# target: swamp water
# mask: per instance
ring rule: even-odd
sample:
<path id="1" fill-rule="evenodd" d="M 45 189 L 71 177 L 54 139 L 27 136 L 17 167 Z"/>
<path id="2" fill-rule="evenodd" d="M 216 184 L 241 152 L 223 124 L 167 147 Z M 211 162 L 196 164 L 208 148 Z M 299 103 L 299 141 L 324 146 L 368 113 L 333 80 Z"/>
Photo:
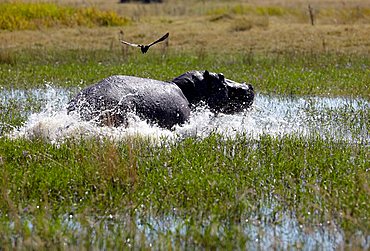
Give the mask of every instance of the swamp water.
<path id="1" fill-rule="evenodd" d="M 132 114 L 127 128 L 98 127 L 91 123 L 79 120 L 76 115 L 67 115 L 65 107 L 73 93 L 67 90 L 48 87 L 47 88 L 27 91 L 17 90 L 0 90 L 0 103 L 4 108 L 11 101 L 22 102 L 30 98 L 42 104 L 40 112 L 23 114 L 27 118 L 25 124 L 1 135 L 12 138 L 43 138 L 57 144 L 68 138 L 93 137 L 108 138 L 117 141 L 131 135 L 138 135 L 151 138 L 155 141 L 164 139 L 176 141 L 185 137 L 206 137 L 212 133 L 216 133 L 232 138 L 239 134 L 244 134 L 254 139 L 267 134 L 273 136 L 296 135 L 328 138 L 353 144 L 358 144 L 368 148 L 370 142 L 369 127 L 369 102 L 361 99 L 306 97 L 284 97 L 257 95 L 252 109 L 243 113 L 232 115 L 214 115 L 206 108 L 200 107 L 193 113 L 189 122 L 182 126 L 177 126 L 172 132 L 149 124 Z M 299 242 L 306 250 L 316 249 L 333 250 L 344 246 L 344 240 L 343 231 L 333 222 L 328 222 L 307 231 L 293 215 L 283 212 L 279 214 L 281 224 L 271 224 L 269 219 L 273 218 L 274 205 L 270 203 L 264 207 L 260 208 L 255 218 L 249 216 L 242 219 L 240 226 L 247 240 L 246 245 L 247 249 L 268 249 L 274 248 L 285 249 L 291 247 L 301 248 Z M 180 217 L 175 217 L 176 213 L 155 217 L 142 212 L 138 209 L 134 224 L 137 233 L 133 239 L 128 237 L 123 239 L 124 244 L 130 247 L 134 243 L 140 246 L 142 235 L 144 235 L 146 244 L 156 243 L 162 238 L 169 238 L 160 235 L 186 235 L 188 222 Z M 132 225 L 126 217 L 107 215 L 91 221 L 103 222 L 103 227 L 106 231 L 102 238 L 110 233 L 132 229 Z M 82 226 L 72 215 L 66 215 L 63 223 L 66 228 L 83 234 L 86 230 L 86 226 Z M 359 233 L 361 247 L 367 250 L 370 246 L 370 236 Z M 0 133 L 2 128 L 10 125 L 0 124 Z M 217 230 L 222 234 L 222 227 Z M 33 228 L 31 221 L 28 227 Z"/>
<path id="2" fill-rule="evenodd" d="M 260 95 L 256 95 L 255 101 L 252 108 L 244 113 L 240 113 L 233 115 L 220 114 L 216 116 L 206 108 L 200 107 L 192 114 L 189 122 L 181 126 L 176 126 L 173 131 L 166 130 L 156 126 L 150 125 L 133 114 L 129 115 L 129 124 L 127 128 L 99 127 L 92 123 L 80 120 L 76 115 L 67 115 L 66 106 L 69 99 L 74 94 L 64 89 L 49 88 L 26 91 L 21 90 L 5 91 L 0 91 L 0 101 L 4 107 L 10 99 L 19 103 L 30 98 L 42 103 L 41 112 L 24 114 L 28 118 L 23 126 L 14 129 L 8 136 L 14 138 L 25 137 L 30 139 L 40 137 L 55 142 L 60 142 L 67 138 L 92 137 L 103 137 L 118 140 L 131 135 L 136 135 L 158 139 L 165 138 L 173 139 L 187 137 L 205 137 L 215 132 L 231 138 L 238 134 L 245 134 L 255 138 L 263 134 L 268 134 L 274 136 L 281 136 L 291 134 L 307 136 L 316 135 L 356 143 L 361 143 L 368 145 L 370 141 L 370 135 L 367 127 L 369 118 L 370 108 L 368 101 L 361 99 L 306 97 L 284 97 Z M 5 125 L 0 123 L 0 133 Z"/>

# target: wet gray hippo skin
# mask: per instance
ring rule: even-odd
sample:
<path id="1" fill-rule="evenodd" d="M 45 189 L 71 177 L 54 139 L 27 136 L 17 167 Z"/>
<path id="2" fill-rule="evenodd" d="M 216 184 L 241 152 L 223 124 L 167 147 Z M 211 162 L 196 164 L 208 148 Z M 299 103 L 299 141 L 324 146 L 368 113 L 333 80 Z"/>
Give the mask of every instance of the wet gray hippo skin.
<path id="1" fill-rule="evenodd" d="M 171 128 L 177 124 L 182 124 L 189 119 L 190 113 L 189 103 L 179 88 L 174 84 L 151 79 L 142 78 L 130 76 L 121 76 L 117 75 L 106 78 L 96 84 L 84 89 L 74 98 L 69 102 L 67 107 L 68 113 L 77 110 L 81 118 L 85 120 L 94 120 L 102 125 L 117 126 L 127 124 L 127 112 L 134 112 L 140 117 L 149 121 L 155 123 L 164 128 Z"/>
<path id="2" fill-rule="evenodd" d="M 134 112 L 143 119 L 156 123 L 160 126 L 169 129 L 178 124 L 182 124 L 189 119 L 191 108 L 202 102 L 209 106 L 212 111 L 216 112 L 233 113 L 243 111 L 252 105 L 254 97 L 254 93 L 252 85 L 240 84 L 226 78 L 221 74 L 211 73 L 207 71 L 189 71 L 174 79 L 170 82 L 164 82 L 156 80 L 129 76 L 111 76 L 83 90 L 73 99 L 69 102 L 67 107 L 68 113 L 77 110 L 81 118 L 87 120 L 94 120 L 102 125 L 118 126 L 127 123 L 127 112 Z"/>
<path id="3" fill-rule="evenodd" d="M 172 82 L 179 86 L 191 105 L 194 107 L 201 102 L 204 102 L 213 112 L 221 112 L 230 114 L 244 111 L 250 107 L 254 100 L 254 91 L 252 85 L 243 83 L 239 83 L 225 78 L 222 74 L 210 73 L 207 71 L 189 71 L 173 79 Z"/>

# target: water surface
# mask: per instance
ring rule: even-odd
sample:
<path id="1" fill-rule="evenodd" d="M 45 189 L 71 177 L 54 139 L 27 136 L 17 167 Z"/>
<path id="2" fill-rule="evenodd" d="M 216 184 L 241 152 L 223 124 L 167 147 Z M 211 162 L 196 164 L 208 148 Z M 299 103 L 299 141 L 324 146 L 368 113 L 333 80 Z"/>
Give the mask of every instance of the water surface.
<path id="1" fill-rule="evenodd" d="M 31 138 L 38 137 L 44 138 L 54 142 L 60 142 L 67 138 L 74 137 L 105 137 L 115 140 L 119 140 L 130 135 L 139 135 L 158 139 L 163 138 L 176 139 L 190 136 L 195 137 L 205 137 L 211 133 L 216 132 L 228 137 L 233 137 L 238 134 L 246 134 L 255 138 L 263 134 L 275 136 L 281 136 L 294 134 L 306 136 L 315 135 L 353 142 L 369 144 L 368 120 L 369 114 L 369 103 L 363 99 L 308 97 L 292 97 L 270 96 L 257 94 L 253 105 L 250 110 L 232 115 L 220 114 L 216 115 L 204 107 L 199 107 L 192 114 L 189 122 L 181 126 L 176 126 L 172 131 L 160 128 L 140 119 L 134 114 L 129 114 L 129 122 L 128 127 L 98 127 L 93 123 L 80 120 L 76 115 L 67 115 L 66 105 L 73 92 L 68 90 L 49 87 L 27 91 L 17 90 L 8 91 L 4 90 L 0 91 L 1 104 L 6 105 L 11 99 L 19 102 L 23 100 L 32 98 L 43 103 L 41 112 L 25 114 L 27 118 L 23 126 L 17 128 L 10 133 L 10 137 L 16 138 L 21 137 Z"/>

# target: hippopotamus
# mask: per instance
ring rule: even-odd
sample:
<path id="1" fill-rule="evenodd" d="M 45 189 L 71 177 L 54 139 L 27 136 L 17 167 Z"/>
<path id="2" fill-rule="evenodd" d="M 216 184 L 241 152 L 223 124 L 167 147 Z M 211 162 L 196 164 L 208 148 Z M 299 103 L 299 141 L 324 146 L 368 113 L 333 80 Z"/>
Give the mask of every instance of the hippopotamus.
<path id="1" fill-rule="evenodd" d="M 167 82 L 152 79 L 129 76 L 116 75 L 106 78 L 95 84 L 84 89 L 80 92 L 67 104 L 67 112 L 77 111 L 81 118 L 85 120 L 92 120 L 101 125 L 118 126 L 127 124 L 127 113 L 133 112 L 143 119 L 156 124 L 164 128 L 170 129 L 177 125 L 183 124 L 189 120 L 190 114 L 192 109 L 202 102 L 214 112 L 233 113 L 242 111 L 250 107 L 253 102 L 254 96 L 252 85 L 240 84 L 226 78 L 221 74 L 212 73 L 207 71 L 189 71 L 175 78 L 171 81 Z"/>

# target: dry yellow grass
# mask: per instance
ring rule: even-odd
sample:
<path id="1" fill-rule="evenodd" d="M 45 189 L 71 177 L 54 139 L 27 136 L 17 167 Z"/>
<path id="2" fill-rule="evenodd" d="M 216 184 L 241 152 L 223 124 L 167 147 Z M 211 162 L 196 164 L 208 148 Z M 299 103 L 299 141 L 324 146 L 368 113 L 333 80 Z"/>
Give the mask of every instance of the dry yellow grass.
<path id="1" fill-rule="evenodd" d="M 114 49 L 123 46 L 119 43 L 120 31 L 123 31 L 125 40 L 141 43 L 149 42 L 168 31 L 170 32 L 170 50 L 185 50 L 221 52 L 251 51 L 265 53 L 289 51 L 334 52 L 365 54 L 370 54 L 370 2 L 363 0 L 341 1 L 327 0 L 323 1 L 315 0 L 309 1 L 315 12 L 316 22 L 315 26 L 310 25 L 307 1 L 302 0 L 294 1 L 283 0 L 217 1 L 183 1 L 169 0 L 162 4 L 118 4 L 118 0 L 97 0 L 83 1 L 61 0 L 52 2 L 77 6 L 93 6 L 106 10 L 112 10 L 133 20 L 131 25 L 122 27 L 78 28 L 54 28 L 31 31 L 0 31 L 0 48 L 28 48 L 32 47 L 77 49 L 81 48 L 104 49 Z M 283 15 L 278 14 L 274 15 L 261 14 L 260 10 L 283 11 Z M 245 11 L 241 14 L 232 13 L 240 9 Z"/>

